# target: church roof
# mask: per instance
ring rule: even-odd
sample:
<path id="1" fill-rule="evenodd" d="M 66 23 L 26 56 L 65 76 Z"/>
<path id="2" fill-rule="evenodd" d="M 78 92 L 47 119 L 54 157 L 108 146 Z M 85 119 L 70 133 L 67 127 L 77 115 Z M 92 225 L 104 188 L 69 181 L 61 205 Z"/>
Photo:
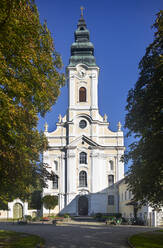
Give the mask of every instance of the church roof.
<path id="1" fill-rule="evenodd" d="M 75 66 L 80 63 L 85 64 L 88 66 L 96 66 L 96 63 L 94 55 L 94 47 L 89 38 L 90 37 L 90 33 L 87 27 L 82 14 L 78 22 L 77 29 L 74 34 L 75 38 L 75 42 L 71 44 L 71 55 L 69 63 L 69 66 Z"/>

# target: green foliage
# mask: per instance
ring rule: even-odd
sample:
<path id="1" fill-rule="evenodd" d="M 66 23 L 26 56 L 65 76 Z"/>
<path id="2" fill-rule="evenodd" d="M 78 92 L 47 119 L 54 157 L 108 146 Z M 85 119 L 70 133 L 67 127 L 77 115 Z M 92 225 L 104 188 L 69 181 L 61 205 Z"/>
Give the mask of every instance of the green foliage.
<path id="1" fill-rule="evenodd" d="M 106 214 L 100 213 L 96 213 L 95 216 L 96 219 L 102 219 L 103 220 L 108 219 L 112 218 L 110 219 L 116 219 L 114 218 L 118 219 L 122 217 L 122 214 L 120 213 L 104 213 Z"/>
<path id="2" fill-rule="evenodd" d="M 1 200 L 1 195 L 0 198 L 0 210 L 8 210 L 8 202 L 4 200 Z"/>
<path id="3" fill-rule="evenodd" d="M 46 149 L 47 141 L 43 133 L 39 133 L 37 129 L 38 115 L 44 116 L 46 112 L 50 110 L 60 93 L 60 87 L 64 85 L 64 77 L 59 71 L 62 65 L 61 58 L 54 48 L 53 40 L 47 26 L 46 22 L 42 25 L 39 20 L 39 16 L 36 5 L 33 0 L 0 0 L 0 76 L 1 80 L 0 85 L 0 173 L 0 191 L 1 201 L 10 201 L 17 196 L 22 199 L 28 197 L 31 192 L 29 185 L 36 186 L 37 179 L 43 181 L 45 171 L 44 166 L 40 162 L 40 152 Z"/>
<path id="4" fill-rule="evenodd" d="M 35 217 L 34 218 L 33 216 L 32 221 L 40 221 L 41 217 L 37 216 Z"/>
<path id="5" fill-rule="evenodd" d="M 138 80 L 135 85 L 134 89 L 131 89 L 128 94 L 126 110 L 128 111 L 126 116 L 125 127 L 129 129 L 128 135 L 134 134 L 136 141 L 130 145 L 130 150 L 125 157 L 127 161 L 131 158 L 132 164 L 129 170 L 126 182 L 129 184 L 129 188 L 133 193 L 135 201 L 140 201 L 141 204 L 148 203 L 155 207 L 159 207 L 162 203 L 163 197 L 162 191 L 163 183 L 163 152 L 162 154 L 163 138 L 162 136 L 163 132 L 163 108 L 162 110 L 163 102 L 163 56 L 162 52 L 163 44 L 163 11 L 160 11 L 157 15 L 156 23 L 153 25 L 156 29 L 155 38 L 152 44 L 147 47 L 146 52 L 139 65 L 140 75 Z"/>
<path id="6" fill-rule="evenodd" d="M 145 232 L 147 233 L 136 234 L 138 235 L 133 235 L 129 240 L 132 245 L 136 248 L 162 248 L 163 240 L 163 234 L 160 232 Z"/>
<path id="7" fill-rule="evenodd" d="M 26 221 L 31 221 L 32 219 L 33 218 L 29 215 L 25 215 L 24 218 Z"/>
<path id="8" fill-rule="evenodd" d="M 40 210 L 42 205 L 41 195 L 42 191 L 40 190 L 34 190 L 31 194 L 29 204 L 29 209 L 35 209 Z"/>
<path id="9" fill-rule="evenodd" d="M 70 215 L 66 213 L 62 215 L 64 216 L 62 217 L 66 218 L 70 218 Z"/>
<path id="10" fill-rule="evenodd" d="M 14 247 L 21 248 L 35 248 L 37 246 L 42 247 L 44 244 L 44 240 L 38 236 L 34 235 L 24 234 L 26 233 L 21 233 L 10 231 L 8 231 L 0 230 L 0 241 L 1 247 L 6 247 L 10 248 Z"/>
<path id="11" fill-rule="evenodd" d="M 122 214 L 120 213 L 109 213 L 106 215 L 110 217 L 111 216 L 112 216 L 116 218 L 121 218 L 122 216 Z"/>
<path id="12" fill-rule="evenodd" d="M 103 214 L 99 212 L 100 213 L 96 213 L 95 216 L 96 219 L 101 219 L 103 215 Z"/>
<path id="13" fill-rule="evenodd" d="M 43 203 L 45 208 L 48 209 L 49 209 L 49 217 L 50 215 L 50 210 L 56 208 L 54 207 L 58 205 L 58 197 L 57 196 L 47 195 L 43 197 L 42 200 Z"/>

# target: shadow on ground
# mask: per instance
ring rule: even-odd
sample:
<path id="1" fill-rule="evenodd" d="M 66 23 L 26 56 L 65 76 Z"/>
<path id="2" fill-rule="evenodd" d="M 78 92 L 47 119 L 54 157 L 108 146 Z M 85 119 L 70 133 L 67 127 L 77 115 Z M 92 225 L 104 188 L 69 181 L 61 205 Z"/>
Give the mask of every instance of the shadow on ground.
<path id="1" fill-rule="evenodd" d="M 127 241 L 128 237 L 134 234 L 151 230 L 156 230 L 153 228 L 146 227 L 128 226 L 107 226 L 100 224 L 101 225 L 90 224 L 88 225 L 80 223 L 77 224 L 73 223 L 64 223 L 61 225 L 56 226 L 49 224 L 32 224 L 24 225 L 10 224 L 0 223 L 0 229 L 8 230 L 12 230 L 20 232 L 24 232 L 39 235 L 45 239 L 47 248 L 125 248 L 129 247 Z"/>

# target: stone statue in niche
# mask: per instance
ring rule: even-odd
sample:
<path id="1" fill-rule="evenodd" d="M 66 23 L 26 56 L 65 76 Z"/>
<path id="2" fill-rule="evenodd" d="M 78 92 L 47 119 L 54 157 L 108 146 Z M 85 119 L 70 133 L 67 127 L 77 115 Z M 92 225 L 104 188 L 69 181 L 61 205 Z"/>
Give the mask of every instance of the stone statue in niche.
<path id="1" fill-rule="evenodd" d="M 121 124 L 119 120 L 117 127 L 118 127 L 118 130 L 120 133 L 122 125 Z"/>
<path id="2" fill-rule="evenodd" d="M 106 114 L 104 114 L 103 121 L 106 122 L 107 122 L 107 118 L 108 118 Z"/>
<path id="3" fill-rule="evenodd" d="M 63 122 L 62 121 L 62 117 L 61 114 L 59 114 L 58 119 L 59 123 Z"/>
<path id="4" fill-rule="evenodd" d="M 48 125 L 46 121 L 44 127 L 45 132 L 48 132 Z"/>

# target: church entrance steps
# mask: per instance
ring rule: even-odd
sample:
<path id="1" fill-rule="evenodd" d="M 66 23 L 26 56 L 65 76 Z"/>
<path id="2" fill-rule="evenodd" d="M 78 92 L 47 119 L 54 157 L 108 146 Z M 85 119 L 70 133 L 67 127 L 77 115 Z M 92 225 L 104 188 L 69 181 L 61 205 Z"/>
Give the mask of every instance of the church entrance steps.
<path id="1" fill-rule="evenodd" d="M 73 217 L 74 222 L 75 221 L 82 222 L 96 222 L 96 221 L 93 217 L 87 216 L 75 216 L 77 217 Z"/>

